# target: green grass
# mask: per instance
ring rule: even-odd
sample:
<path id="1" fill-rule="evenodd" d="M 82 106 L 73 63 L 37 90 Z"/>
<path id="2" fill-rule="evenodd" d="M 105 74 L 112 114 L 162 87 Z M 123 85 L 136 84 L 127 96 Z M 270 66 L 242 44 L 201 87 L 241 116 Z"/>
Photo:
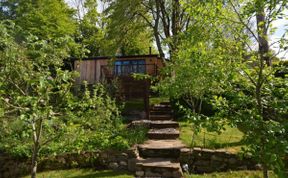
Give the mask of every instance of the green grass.
<path id="1" fill-rule="evenodd" d="M 124 107 L 124 111 L 127 111 L 140 110 L 140 111 L 145 110 L 144 101 L 143 99 L 134 99 L 132 100 L 133 99 L 125 101 Z"/>
<path id="2" fill-rule="evenodd" d="M 150 97 L 149 101 L 149 105 L 160 104 L 162 102 L 169 102 L 169 98 L 163 97 Z"/>
<path id="3" fill-rule="evenodd" d="M 194 144 L 192 144 L 193 131 L 191 127 L 191 124 L 189 124 L 185 122 L 180 122 L 180 138 L 183 142 L 185 144 L 189 147 L 194 146 L 206 148 L 216 149 L 220 149 L 222 148 L 226 149 L 231 152 L 236 152 L 240 151 L 242 143 L 241 142 L 243 135 L 243 133 L 236 128 L 232 128 L 228 126 L 224 126 L 226 130 L 221 133 L 220 135 L 215 132 L 209 132 L 205 129 L 202 129 L 199 134 L 195 135 L 194 136 Z"/>
<path id="4" fill-rule="evenodd" d="M 125 101 L 124 107 L 124 111 L 126 111 L 141 110 L 139 111 L 145 110 L 144 99 L 140 99 L 142 98 L 138 99 L 132 99 Z M 160 104 L 158 103 L 165 102 L 169 102 L 169 98 L 161 97 L 152 97 L 150 98 L 149 99 L 149 105 Z"/>
<path id="5" fill-rule="evenodd" d="M 101 171 L 99 171 L 91 169 L 71 169 L 69 170 L 59 170 L 42 172 L 37 174 L 37 178 L 99 178 L 131 178 L 135 177 L 131 174 L 126 172 L 117 172 L 109 170 Z M 26 176 L 23 178 L 28 178 L 31 176 Z"/>
<path id="6" fill-rule="evenodd" d="M 190 175 L 185 174 L 185 178 L 262 178 L 262 172 L 260 171 L 229 171 L 231 172 L 226 172 L 214 173 L 199 175 Z M 269 177 L 271 178 L 275 178 L 277 177 L 273 172 L 269 172 Z"/>
<path id="7" fill-rule="evenodd" d="M 117 172 L 109 170 L 102 171 L 98 171 L 91 169 L 71 169 L 69 170 L 65 170 L 49 171 L 38 173 L 37 176 L 39 178 L 131 178 L 135 177 L 131 174 L 126 172 Z M 185 178 L 261 178 L 262 176 L 262 172 L 260 171 L 231 171 L 229 172 L 222 172 L 218 173 L 202 174 L 203 175 L 197 174 L 191 175 L 185 174 Z M 271 172 L 269 172 L 269 177 L 272 178 L 276 178 L 276 175 Z M 26 176 L 23 178 L 28 178 L 31 176 Z"/>

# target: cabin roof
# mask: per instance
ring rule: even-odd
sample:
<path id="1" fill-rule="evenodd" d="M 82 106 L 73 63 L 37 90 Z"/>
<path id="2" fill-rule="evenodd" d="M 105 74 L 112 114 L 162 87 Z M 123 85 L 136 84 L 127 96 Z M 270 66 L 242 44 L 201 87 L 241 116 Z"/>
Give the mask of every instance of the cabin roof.
<path id="1" fill-rule="evenodd" d="M 119 59 L 123 58 L 127 59 L 132 58 L 142 58 L 155 57 L 159 58 L 160 57 L 156 54 L 152 54 L 148 55 L 135 55 L 119 56 L 104 56 L 90 57 L 80 59 L 82 60 L 108 60 L 114 58 Z M 71 57 L 73 58 L 70 58 L 72 61 L 79 60 L 79 58 Z"/>

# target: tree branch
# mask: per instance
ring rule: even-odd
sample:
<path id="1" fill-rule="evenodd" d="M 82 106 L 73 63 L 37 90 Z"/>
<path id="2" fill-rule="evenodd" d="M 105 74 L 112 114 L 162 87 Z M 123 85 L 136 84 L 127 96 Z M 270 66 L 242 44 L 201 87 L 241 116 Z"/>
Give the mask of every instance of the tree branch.
<path id="1" fill-rule="evenodd" d="M 241 75 L 241 71 L 243 71 L 248 78 L 253 84 L 256 88 L 257 84 L 253 79 L 246 71 L 242 69 L 243 70 L 239 71 Z"/>
<path id="2" fill-rule="evenodd" d="M 234 11 L 237 15 L 239 20 L 240 20 L 241 24 L 245 26 L 246 28 L 252 35 L 257 41 L 259 44 L 259 39 L 258 38 L 251 28 L 244 22 L 240 14 L 237 10 L 235 6 L 234 5 L 231 0 L 229 0 L 230 3 Z"/>

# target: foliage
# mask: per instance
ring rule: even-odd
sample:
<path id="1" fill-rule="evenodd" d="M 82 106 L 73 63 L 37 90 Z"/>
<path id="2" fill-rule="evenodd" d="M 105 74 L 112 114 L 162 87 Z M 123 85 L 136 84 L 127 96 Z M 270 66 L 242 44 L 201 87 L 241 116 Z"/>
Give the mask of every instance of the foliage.
<path id="1" fill-rule="evenodd" d="M 277 173 L 281 175 L 284 169 L 284 164 L 285 160 L 283 159 L 287 154 L 288 149 L 287 134 L 287 96 L 288 91 L 287 88 L 287 79 L 283 78 L 276 78 L 272 74 L 276 71 L 270 68 L 266 68 L 268 69 L 263 71 L 267 77 L 262 85 L 261 94 L 261 100 L 263 103 L 263 113 L 259 113 L 255 90 L 255 86 L 251 82 L 247 75 L 243 73 L 234 80 L 234 83 L 230 89 L 226 89 L 225 97 L 221 98 L 215 98 L 215 104 L 220 108 L 222 116 L 229 118 L 230 122 L 239 127 L 245 134 L 244 140 L 248 148 L 246 151 L 251 153 L 259 160 L 263 161 L 268 166 L 273 168 Z M 252 69 L 246 69 L 246 71 L 251 78 L 251 80 L 257 80 L 257 73 Z"/>
<path id="2" fill-rule="evenodd" d="M 193 17 L 193 22 L 182 36 L 181 46 L 178 53 L 178 59 L 169 65 L 164 72 L 168 75 L 158 87 L 162 93 L 176 99 L 182 99 L 186 102 L 188 107 L 181 105 L 179 106 L 193 122 L 196 126 L 195 131 L 199 131 L 201 126 L 216 130 L 223 129 L 223 125 L 228 124 L 238 127 L 245 134 L 243 143 L 247 146 L 246 152 L 250 152 L 264 167 L 264 177 L 267 177 L 267 168 L 271 168 L 280 176 L 284 176 L 284 163 L 287 156 L 287 114 L 287 78 L 278 78 L 273 75 L 278 70 L 284 70 L 270 65 L 274 54 L 270 52 L 267 37 L 269 28 L 275 19 L 283 17 L 286 1 L 280 1 L 275 3 L 271 1 L 229 1 L 225 3 L 221 1 L 209 1 L 205 2 L 193 1 L 184 1 L 187 7 L 186 11 Z M 210 102 L 218 112 L 214 117 L 203 116 L 200 111 L 203 101 Z M 285 40 L 283 39 L 278 42 L 285 46 Z M 256 23 L 251 22 L 252 17 L 256 17 Z M 271 29 L 271 33 L 275 30 Z"/>
<path id="3" fill-rule="evenodd" d="M 53 41 L 57 38 L 68 36 L 70 37 L 68 43 L 67 47 L 69 54 L 77 57 L 81 56 L 82 52 L 80 50 L 81 46 L 75 43 L 73 38 L 76 32 L 76 22 L 73 17 L 74 13 L 74 10 L 68 7 L 64 0 L 39 0 L 35 1 L 29 0 L 25 1 L 17 0 L 2 0 L 0 4 L 2 8 L 0 13 L 4 14 L 1 19 L 6 20 L 8 19 L 13 21 L 17 26 L 21 27 L 21 30 L 17 31 L 17 36 L 16 40 L 20 42 L 26 38 L 31 34 L 41 40 Z"/>
<path id="4" fill-rule="evenodd" d="M 284 78 L 279 78 L 275 77 L 275 72 L 280 69 L 272 65 L 273 54 L 269 50 L 267 35 L 268 35 L 269 28 L 273 34 L 273 29 L 270 28 L 272 22 L 279 17 L 284 16 L 280 13 L 286 8 L 287 1 L 280 1 L 276 3 L 272 2 L 253 1 L 244 5 L 238 11 L 235 7 L 234 3 L 230 2 L 240 22 L 254 39 L 259 47 L 256 52 L 247 50 L 245 56 L 249 56 L 242 60 L 237 66 L 229 86 L 225 89 L 224 98 L 216 97 L 216 105 L 220 107 L 221 113 L 226 112 L 223 117 L 228 117 L 231 122 L 239 127 L 245 134 L 245 142 L 248 147 L 247 151 L 251 153 L 263 166 L 263 176 L 268 178 L 267 171 L 268 168 L 272 168 L 278 176 L 285 177 L 285 164 L 288 151 L 287 132 L 287 124 L 285 120 L 287 119 L 287 95 L 288 91 L 287 88 L 288 80 Z M 252 15 L 256 15 L 256 31 L 253 30 L 253 26 L 250 26 L 245 23 L 246 19 L 251 17 Z M 247 39 L 246 44 L 250 44 L 250 39 Z M 245 45 L 249 48 L 249 45 Z"/>
<path id="5" fill-rule="evenodd" d="M 231 79 L 232 71 L 234 68 L 234 61 L 241 59 L 241 43 L 235 41 L 231 35 L 237 28 L 236 24 L 232 30 L 228 28 L 231 22 L 224 23 L 221 19 L 216 18 L 219 12 L 233 16 L 229 9 L 221 8 L 221 3 L 206 3 L 204 4 L 198 1 L 192 1 L 192 3 L 186 4 L 186 10 L 194 19 L 194 23 L 190 24 L 190 25 L 186 32 L 181 35 L 181 45 L 177 54 L 177 56 L 172 63 L 168 63 L 163 72 L 165 74 L 172 77 L 165 77 L 156 88 L 164 95 L 169 96 L 174 100 L 183 100 L 184 103 L 178 102 L 179 107 L 182 112 L 186 113 L 185 117 L 192 119 L 198 131 L 203 126 L 210 127 L 210 129 L 218 130 L 222 128 L 223 122 L 221 118 L 209 118 L 202 114 L 203 103 L 210 103 L 212 96 L 221 94 L 224 90 L 225 85 Z"/>
<path id="6" fill-rule="evenodd" d="M 124 55 L 143 54 L 148 53 L 149 47 L 151 47 L 153 38 L 152 37 L 152 33 L 145 23 L 143 19 L 136 18 L 136 13 L 140 11 L 139 6 L 139 1 L 134 1 L 129 0 L 125 1 L 111 1 L 108 8 L 106 9 L 105 14 L 106 12 L 108 17 L 107 30 L 108 38 L 114 42 L 111 46 L 111 50 L 120 54 Z"/>
<path id="7" fill-rule="evenodd" d="M 1 131 L 1 149 L 23 156 L 32 156 L 33 177 L 36 173 L 38 156 L 59 152 L 74 151 L 89 149 L 96 145 L 102 148 L 109 144 L 111 140 L 116 144 L 122 144 L 122 139 L 116 137 L 111 139 L 111 135 L 118 133 L 119 127 L 119 113 L 114 101 L 106 93 L 102 85 L 95 86 L 92 92 L 86 87 L 79 96 L 73 94 L 73 87 L 75 72 L 66 71 L 61 69 L 63 64 L 62 59 L 67 57 L 67 51 L 69 39 L 61 37 L 52 39 L 48 41 L 39 39 L 31 35 L 24 41 L 19 44 L 15 42 L 15 38 L 14 29 L 20 28 L 9 22 L 0 23 L 2 29 L 0 36 L 1 51 L 0 52 L 1 59 L 0 81 Z M 97 141 L 102 141 L 101 144 Z"/>
<path id="8" fill-rule="evenodd" d="M 97 8 L 98 4 L 96 0 L 85 0 L 87 1 L 77 0 L 79 1 L 74 1 L 76 6 L 76 10 L 75 8 L 76 13 L 77 25 L 77 29 L 76 40 L 78 44 L 82 46 L 82 50 L 85 56 L 99 56 L 108 55 L 107 53 L 109 50 L 109 46 L 111 45 L 111 41 L 107 39 L 105 34 L 106 30 L 106 20 L 104 15 L 99 13 L 98 12 Z"/>
<path id="9" fill-rule="evenodd" d="M 72 18 L 73 12 L 65 3 L 64 1 L 55 1 L 57 0 L 49 1 L 45 0 L 31 1 L 15 1 L 7 0 L 5 5 L 5 1 L 2 2 L 4 7 L 6 7 L 6 11 L 13 11 L 9 13 L 14 15 L 7 16 L 5 19 L 13 19 L 17 25 L 21 27 L 22 33 L 27 34 L 32 34 L 38 38 L 47 40 L 50 39 L 64 36 L 65 35 L 73 35 L 75 32 L 75 23 Z"/>
<path id="10" fill-rule="evenodd" d="M 147 138 L 146 136 L 148 131 L 148 129 L 144 127 L 140 126 L 135 126 L 137 127 L 129 128 L 125 128 L 125 130 L 123 130 L 122 135 L 125 139 L 126 138 L 129 144 L 129 146 L 132 146 L 136 144 L 140 144 L 144 142 Z"/>

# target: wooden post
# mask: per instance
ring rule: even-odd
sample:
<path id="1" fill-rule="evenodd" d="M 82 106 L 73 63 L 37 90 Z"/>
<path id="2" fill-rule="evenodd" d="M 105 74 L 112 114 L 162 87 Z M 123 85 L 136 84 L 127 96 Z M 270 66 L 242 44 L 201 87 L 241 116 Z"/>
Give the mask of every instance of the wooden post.
<path id="1" fill-rule="evenodd" d="M 150 113 L 149 106 L 149 85 L 150 87 L 149 82 L 149 80 L 145 80 L 144 83 L 145 87 L 144 88 L 145 91 L 143 92 L 145 93 L 144 96 L 144 102 L 146 115 L 146 119 L 149 119 L 149 111 Z"/>

